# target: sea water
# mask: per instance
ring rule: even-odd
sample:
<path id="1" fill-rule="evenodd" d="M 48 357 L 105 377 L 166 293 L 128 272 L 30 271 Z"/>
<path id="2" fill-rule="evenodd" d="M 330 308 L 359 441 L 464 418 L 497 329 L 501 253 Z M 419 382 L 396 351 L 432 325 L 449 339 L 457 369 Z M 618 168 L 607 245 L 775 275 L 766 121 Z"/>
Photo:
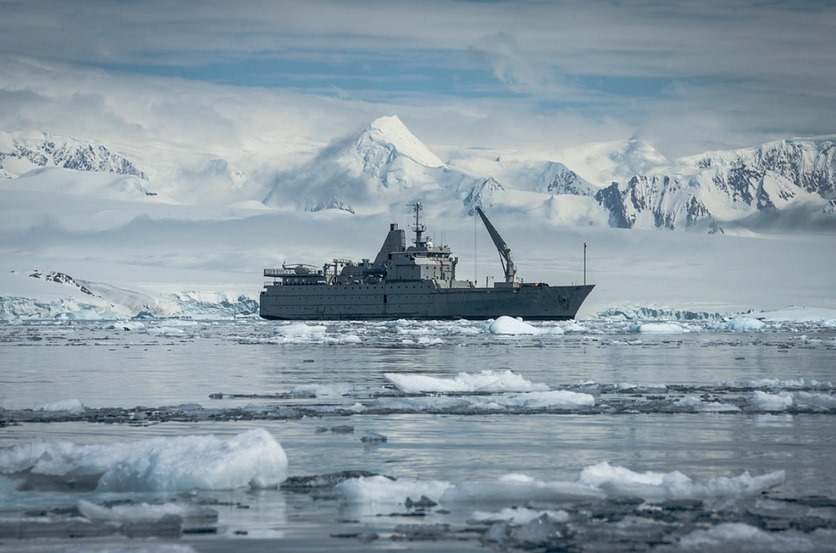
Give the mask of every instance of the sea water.
<path id="1" fill-rule="evenodd" d="M 255 320 L 25 321 L 0 326 L 0 551 L 231 551 L 407 549 L 421 551 L 479 550 L 572 551 L 836 551 L 836 391 L 836 325 L 830 321 L 744 319 L 672 322 L 601 319 L 561 323 L 531 323 L 505 318 L 489 321 L 286 323 Z"/>

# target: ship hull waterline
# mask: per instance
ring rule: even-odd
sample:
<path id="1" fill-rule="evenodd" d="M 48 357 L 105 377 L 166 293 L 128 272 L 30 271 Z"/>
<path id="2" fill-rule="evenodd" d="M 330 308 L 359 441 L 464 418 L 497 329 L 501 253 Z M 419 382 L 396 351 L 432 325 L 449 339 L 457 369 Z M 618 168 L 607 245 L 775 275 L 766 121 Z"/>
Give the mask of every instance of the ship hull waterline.
<path id="1" fill-rule="evenodd" d="M 531 320 L 571 320 L 595 285 L 542 286 L 525 286 L 501 288 L 440 288 L 427 281 L 331 286 L 327 285 L 293 286 L 274 285 L 266 287 L 260 298 L 260 317 L 270 320 L 387 320 L 406 319 L 429 320 L 452 320 L 461 319 L 480 320 L 493 319 L 503 315 Z"/>

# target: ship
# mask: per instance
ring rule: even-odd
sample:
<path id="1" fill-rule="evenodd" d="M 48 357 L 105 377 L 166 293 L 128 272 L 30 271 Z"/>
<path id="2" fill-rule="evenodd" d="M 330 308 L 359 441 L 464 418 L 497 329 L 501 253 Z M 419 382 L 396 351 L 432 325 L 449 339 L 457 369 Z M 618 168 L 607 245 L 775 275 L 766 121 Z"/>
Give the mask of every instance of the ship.
<path id="1" fill-rule="evenodd" d="M 532 320 L 561 320 L 574 319 L 582 304 L 594 287 L 590 284 L 574 285 L 551 286 L 544 282 L 523 282 L 518 279 L 510 249 L 479 205 L 475 208 L 499 253 L 505 280 L 481 287 L 472 281 L 456 279 L 457 259 L 447 245 L 435 245 L 425 234 L 426 228 L 421 221 L 422 204 L 417 202 L 413 204 L 415 218 L 413 243 L 407 247 L 405 230 L 392 223 L 381 248 L 374 260 L 366 259 L 356 262 L 349 259 L 336 258 L 320 267 L 303 264 L 283 264 L 281 268 L 266 268 L 263 275 L 268 279 L 260 295 L 260 317 L 272 320 L 386 320 L 407 319 L 430 320 L 462 319 L 481 320 L 494 319 L 502 315 Z"/>

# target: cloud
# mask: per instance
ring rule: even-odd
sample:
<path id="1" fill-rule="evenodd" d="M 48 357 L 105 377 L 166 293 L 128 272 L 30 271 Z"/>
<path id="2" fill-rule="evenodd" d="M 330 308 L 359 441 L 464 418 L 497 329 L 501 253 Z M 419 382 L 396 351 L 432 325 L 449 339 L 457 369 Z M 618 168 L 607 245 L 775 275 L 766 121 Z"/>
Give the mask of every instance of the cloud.
<path id="1" fill-rule="evenodd" d="M 7 130 L 32 128 L 118 141 L 128 148 L 157 144 L 232 158 L 293 161 L 384 113 L 398 113 L 423 140 L 439 151 L 472 146 L 551 152 L 571 141 L 620 139 L 635 135 L 645 136 L 670 155 L 694 154 L 706 149 L 748 146 L 779 136 L 831 133 L 836 129 L 836 59 L 832 55 L 836 33 L 836 8 L 830 2 L 699 2 L 648 0 L 640 2 L 477 2 L 430 0 L 426 3 L 367 1 L 270 2 L 266 1 L 175 3 L 159 0 L 136 3 L 46 0 L 36 3 L 5 3 L 0 30 L 0 125 Z"/>

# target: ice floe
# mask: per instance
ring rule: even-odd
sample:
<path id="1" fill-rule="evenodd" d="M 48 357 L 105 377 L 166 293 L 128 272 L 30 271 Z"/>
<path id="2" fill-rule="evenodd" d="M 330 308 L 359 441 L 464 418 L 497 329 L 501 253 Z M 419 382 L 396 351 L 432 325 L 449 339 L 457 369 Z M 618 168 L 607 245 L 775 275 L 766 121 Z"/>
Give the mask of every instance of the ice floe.
<path id="1" fill-rule="evenodd" d="M 37 441 L 20 443 L 0 450 L 0 473 L 27 480 L 31 486 L 44 485 L 52 488 L 78 486 L 103 491 L 186 491 L 194 489 L 231 489 L 248 486 L 257 488 L 276 487 L 287 477 L 287 457 L 281 446 L 265 429 L 254 429 L 231 437 L 199 436 L 161 437 L 131 442 L 100 444 L 83 444 Z"/>
<path id="2" fill-rule="evenodd" d="M 456 483 L 441 481 L 395 480 L 381 475 L 347 480 L 335 486 L 347 502 L 362 504 L 385 513 L 393 505 L 404 504 L 407 498 L 424 496 L 446 508 L 464 504 L 494 505 L 511 507 L 533 503 L 550 503 L 618 497 L 640 498 L 647 501 L 684 500 L 701 500 L 712 501 L 755 496 L 782 484 L 786 478 L 783 470 L 755 476 L 745 471 L 737 476 L 729 477 L 722 476 L 703 481 L 696 481 L 678 471 L 659 473 L 650 471 L 640 472 L 603 462 L 583 469 L 575 481 L 542 481 L 523 474 L 508 474 L 489 481 L 467 481 Z"/>
<path id="3" fill-rule="evenodd" d="M 649 322 L 638 325 L 635 329 L 636 332 L 647 334 L 677 334 L 689 332 L 691 331 L 681 324 L 670 322 Z"/>
<path id="4" fill-rule="evenodd" d="M 536 327 L 520 319 L 514 318 L 507 316 L 500 316 L 488 325 L 488 330 L 491 334 L 498 335 L 528 335 L 551 334 L 563 334 L 563 329 L 558 326 L 542 327 Z"/>
<path id="5" fill-rule="evenodd" d="M 524 391 L 548 391 L 548 386 L 544 384 L 534 384 L 521 376 L 509 370 L 501 371 L 485 370 L 479 373 L 460 372 L 455 378 L 445 378 L 416 374 L 392 373 L 385 373 L 384 377 L 405 393 L 421 393 L 434 392 L 438 393 L 459 392 L 501 392 Z"/>
<path id="6" fill-rule="evenodd" d="M 742 316 L 733 318 L 725 322 L 722 326 L 723 330 L 739 332 L 747 332 L 763 330 L 766 326 L 766 324 L 760 320 L 746 316 Z"/>
<path id="7" fill-rule="evenodd" d="M 769 553 L 799 552 L 804 551 L 819 552 L 836 551 L 836 530 L 822 530 L 809 534 L 796 531 L 780 532 L 769 531 L 741 522 L 729 522 L 719 524 L 707 529 L 697 529 L 681 538 L 676 550 L 681 551 L 716 552 L 747 551 Z"/>
<path id="8" fill-rule="evenodd" d="M 545 515 L 549 519 L 560 522 L 568 522 L 570 516 L 568 512 L 563 510 L 538 510 L 522 507 L 511 507 L 509 508 L 504 508 L 496 512 L 478 511 L 474 511 L 471 517 L 472 520 L 481 522 L 488 521 L 504 521 L 516 525 L 525 525 Z"/>
<path id="9" fill-rule="evenodd" d="M 785 410 L 793 405 L 794 400 L 792 392 L 784 391 L 777 393 L 770 393 L 762 391 L 754 391 L 751 400 L 751 404 L 755 407 L 767 411 L 780 411 Z"/>
<path id="10" fill-rule="evenodd" d="M 35 411 L 56 412 L 81 413 L 86 409 L 79 399 L 67 399 L 46 404 L 39 406 L 34 409 Z"/>
<path id="11" fill-rule="evenodd" d="M 747 471 L 735 477 L 719 477 L 703 482 L 696 482 L 680 472 L 659 473 L 650 471 L 639 473 L 621 466 L 613 466 L 606 462 L 584 468 L 578 478 L 578 482 L 603 491 L 608 495 L 638 497 L 649 500 L 678 499 L 716 499 L 731 496 L 755 495 L 782 484 L 786 478 L 783 470 L 753 477 Z"/>

